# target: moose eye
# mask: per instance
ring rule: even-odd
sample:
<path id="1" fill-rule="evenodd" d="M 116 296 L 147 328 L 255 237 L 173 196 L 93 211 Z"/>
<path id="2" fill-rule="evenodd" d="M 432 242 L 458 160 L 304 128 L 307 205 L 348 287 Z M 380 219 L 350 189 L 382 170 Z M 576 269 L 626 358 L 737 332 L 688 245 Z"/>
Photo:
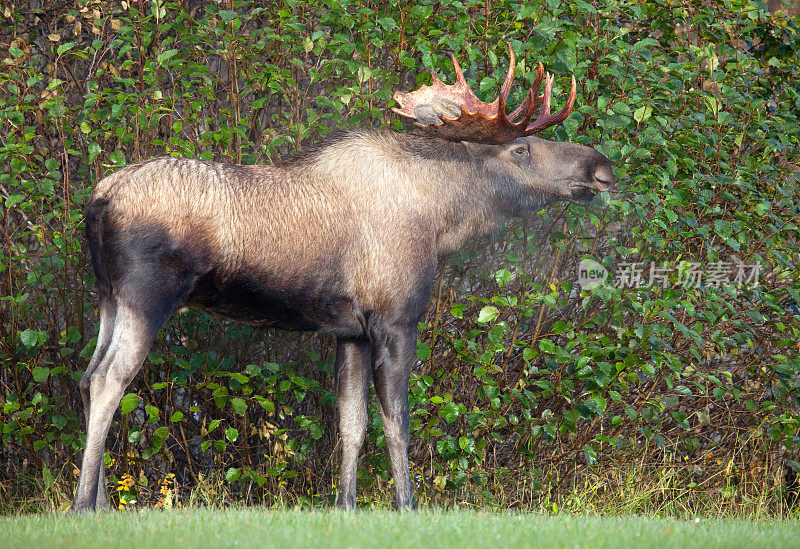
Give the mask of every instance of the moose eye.
<path id="1" fill-rule="evenodd" d="M 526 155 L 528 151 L 526 146 L 519 146 L 512 149 L 512 154 L 516 157 L 521 157 Z"/>

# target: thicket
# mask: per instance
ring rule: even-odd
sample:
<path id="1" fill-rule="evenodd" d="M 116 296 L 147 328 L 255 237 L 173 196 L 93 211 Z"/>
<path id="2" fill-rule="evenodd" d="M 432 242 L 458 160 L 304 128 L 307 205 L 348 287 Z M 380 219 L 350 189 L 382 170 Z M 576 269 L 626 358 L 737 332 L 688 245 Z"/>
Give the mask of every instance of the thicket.
<path id="1" fill-rule="evenodd" d="M 557 76 L 558 106 L 571 73 L 578 81 L 577 107 L 565 124 L 542 137 L 594 145 L 614 162 L 618 185 L 600 209 L 561 204 L 510 225 L 499 237 L 442 260 L 429 312 L 419 327 L 418 361 L 411 378 L 412 475 L 422 504 L 675 513 L 783 514 L 793 501 L 800 420 L 800 324 L 798 148 L 798 19 L 767 13 L 762 3 L 743 0 L 680 2 L 649 0 L 444 2 L 188 0 L 168 1 L 10 0 L 0 8 L 0 389 L 0 510 L 64 508 L 73 494 L 84 436 L 78 381 L 96 342 L 96 299 L 83 236 L 83 209 L 93 184 L 116 167 L 161 154 L 229 162 L 264 163 L 299 150 L 340 128 L 374 126 L 406 130 L 390 111 L 392 93 L 430 82 L 427 68 L 453 80 L 447 53 L 456 53 L 474 89 L 485 99 L 494 98 L 506 69 L 509 42 L 519 58 L 511 104 L 521 101 L 539 59 Z M 333 501 L 338 460 L 332 375 L 333 343 L 330 337 L 255 330 L 192 312 L 175 317 L 159 336 L 142 371 L 123 398 L 108 441 L 109 486 L 115 505 L 246 502 L 318 504 Z M 359 477 L 360 500 L 388 506 L 391 494 L 380 416 L 374 401 Z M 583 258 L 608 268 L 611 283 L 584 292 L 576 283 Z"/>

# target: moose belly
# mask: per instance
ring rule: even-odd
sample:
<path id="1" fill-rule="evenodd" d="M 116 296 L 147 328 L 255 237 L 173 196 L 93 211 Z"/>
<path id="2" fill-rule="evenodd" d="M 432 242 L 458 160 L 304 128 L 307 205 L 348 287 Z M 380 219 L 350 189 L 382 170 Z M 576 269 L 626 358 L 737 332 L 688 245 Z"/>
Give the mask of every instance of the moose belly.
<path id="1" fill-rule="evenodd" d="M 240 276 L 221 276 L 217 273 L 211 272 L 198 279 L 194 291 L 189 295 L 188 305 L 201 308 L 216 316 L 264 328 L 277 328 L 286 330 L 327 332 L 342 337 L 360 337 L 363 333 L 363 316 L 352 299 L 337 290 L 340 285 L 330 280 L 327 284 L 316 281 L 299 281 L 271 280 L 265 276 L 262 280 Z"/>

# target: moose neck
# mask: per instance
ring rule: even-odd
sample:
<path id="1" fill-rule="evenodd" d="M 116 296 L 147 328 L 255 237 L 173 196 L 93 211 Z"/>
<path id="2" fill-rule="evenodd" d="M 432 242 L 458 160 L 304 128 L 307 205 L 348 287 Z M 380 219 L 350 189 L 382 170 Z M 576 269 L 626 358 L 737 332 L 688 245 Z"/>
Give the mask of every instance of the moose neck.
<path id="1" fill-rule="evenodd" d="M 270 173 L 282 172 L 281 179 L 292 183 L 283 187 L 279 196 L 273 196 L 265 202 L 274 205 L 285 199 L 287 208 L 308 209 L 303 205 L 319 203 L 327 206 L 303 214 L 316 217 L 320 212 L 352 210 L 351 222 L 370 217 L 373 231 L 396 231 L 406 227 L 432 232 L 436 253 L 442 255 L 461 249 L 467 241 L 495 230 L 510 216 L 519 216 L 542 207 L 548 201 L 544 195 L 522 190 L 527 187 L 515 180 L 510 170 L 498 159 L 504 147 L 446 140 L 417 133 L 404 134 L 388 131 L 358 130 L 340 134 L 301 154 L 266 169 Z M 320 226 L 330 221 L 318 220 Z"/>

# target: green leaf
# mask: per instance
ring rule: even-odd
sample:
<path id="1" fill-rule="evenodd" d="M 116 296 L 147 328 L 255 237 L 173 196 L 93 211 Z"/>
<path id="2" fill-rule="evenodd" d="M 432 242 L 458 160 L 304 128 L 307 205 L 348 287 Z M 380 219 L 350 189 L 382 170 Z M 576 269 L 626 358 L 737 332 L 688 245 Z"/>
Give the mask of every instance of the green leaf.
<path id="1" fill-rule="evenodd" d="M 543 352 L 551 354 L 555 354 L 556 350 L 555 344 L 549 339 L 544 339 L 540 340 L 539 345 L 539 349 Z"/>
<path id="2" fill-rule="evenodd" d="M 397 24 L 395 20 L 389 17 L 379 18 L 377 23 L 385 30 L 392 30 L 397 28 Z"/>
<path id="3" fill-rule="evenodd" d="M 732 233 L 732 229 L 729 221 L 722 219 L 717 219 L 714 223 L 715 232 L 723 237 L 729 237 Z"/>
<path id="4" fill-rule="evenodd" d="M 590 445 L 586 445 L 583 449 L 584 455 L 586 461 L 589 466 L 593 465 L 597 460 L 597 453 L 595 449 Z"/>
<path id="5" fill-rule="evenodd" d="M 11 208 L 25 199 L 25 196 L 21 194 L 10 194 L 4 201 L 6 208 L 10 209 Z"/>
<path id="6" fill-rule="evenodd" d="M 497 307 L 489 305 L 483 307 L 479 313 L 477 320 L 478 324 L 486 324 L 495 320 L 496 320 L 499 315 L 499 311 Z"/>
<path id="7" fill-rule="evenodd" d="M 32 374 L 34 381 L 41 383 L 47 380 L 50 374 L 50 369 L 45 367 L 37 366 L 33 368 Z"/>
<path id="8" fill-rule="evenodd" d="M 160 417 L 160 413 L 158 408 L 154 406 L 150 405 L 145 405 L 145 410 L 149 417 L 148 422 L 152 424 L 158 421 Z"/>
<path id="9" fill-rule="evenodd" d="M 53 425 L 56 429 L 61 430 L 67 425 L 68 421 L 67 417 L 59 414 L 54 414 L 51 419 Z"/>
<path id="10" fill-rule="evenodd" d="M 448 424 L 453 422 L 459 415 L 458 407 L 452 402 L 447 402 L 441 406 L 438 413 Z"/>
<path id="11" fill-rule="evenodd" d="M 425 361 L 430 357 L 431 353 L 431 349 L 429 345 L 423 341 L 419 340 L 417 342 L 417 358 L 421 361 Z"/>
<path id="12" fill-rule="evenodd" d="M 152 443 L 152 447 L 154 451 L 158 451 L 161 448 L 169 433 L 168 429 L 165 425 L 156 429 L 153 434 Z"/>
<path id="13" fill-rule="evenodd" d="M 19 402 L 10 401 L 5 403 L 3 407 L 3 411 L 5 414 L 9 414 L 19 409 L 21 407 L 20 406 Z"/>
<path id="14" fill-rule="evenodd" d="M 559 321 L 554 321 L 552 329 L 553 334 L 558 335 L 572 328 L 572 324 Z"/>
<path id="15" fill-rule="evenodd" d="M 160 53 L 157 57 L 157 63 L 160 64 L 176 55 L 178 53 L 178 49 L 171 49 Z"/>
<path id="16" fill-rule="evenodd" d="M 229 23 L 238 17 L 236 12 L 232 10 L 220 10 L 218 13 L 222 19 L 224 23 L 228 24 Z"/>
<path id="17" fill-rule="evenodd" d="M 174 412 L 170 419 L 171 422 L 179 422 L 183 420 L 184 419 L 184 415 L 181 411 L 177 411 L 175 412 Z"/>
<path id="18" fill-rule="evenodd" d="M 42 471 L 43 483 L 46 489 L 53 487 L 54 483 L 54 479 L 51 471 L 47 465 L 43 464 Z"/>
<path id="19" fill-rule="evenodd" d="M 373 71 L 367 67 L 361 65 L 357 72 L 357 78 L 359 83 L 363 83 L 372 78 Z"/>
<path id="20" fill-rule="evenodd" d="M 241 474 L 240 469 L 231 467 L 227 471 L 225 475 L 226 481 L 230 483 L 234 482 L 240 478 Z"/>
<path id="21" fill-rule="evenodd" d="M 497 284 L 501 288 L 510 282 L 512 274 L 509 270 L 504 268 L 499 270 L 494 273 L 494 277 Z"/>
<path id="22" fill-rule="evenodd" d="M 232 398 L 230 402 L 233 409 L 235 413 L 242 416 L 245 415 L 247 409 L 247 405 L 244 399 L 238 397 Z"/>
<path id="23" fill-rule="evenodd" d="M 27 329 L 22 332 L 19 335 L 21 341 L 27 348 L 31 348 L 35 346 L 39 343 L 43 343 L 45 341 L 41 339 L 42 333 L 32 329 Z M 46 334 L 44 334 L 44 335 L 46 339 Z"/>
<path id="24" fill-rule="evenodd" d="M 133 393 L 127 393 L 121 400 L 120 404 L 120 408 L 123 414 L 127 414 L 134 410 L 138 405 L 138 396 Z"/>
<path id="25" fill-rule="evenodd" d="M 450 314 L 454 317 L 459 319 L 463 318 L 464 311 L 466 310 L 466 306 L 461 303 L 456 303 L 451 307 Z"/>
<path id="26" fill-rule="evenodd" d="M 231 442 L 236 442 L 237 438 L 238 440 L 239 433 L 237 429 L 231 427 L 226 430 L 225 433 L 226 438 Z"/>
<path id="27" fill-rule="evenodd" d="M 646 106 L 642 106 L 636 109 L 633 115 L 634 119 L 637 123 L 641 123 L 643 121 L 648 119 L 652 114 L 652 107 L 648 105 Z"/>
<path id="28" fill-rule="evenodd" d="M 57 51 L 57 55 L 62 55 L 73 48 L 76 44 L 73 42 L 68 42 L 62 44 L 58 46 Z"/>
<path id="29" fill-rule="evenodd" d="M 101 146 L 96 142 L 91 142 L 88 147 L 89 156 L 88 157 L 88 163 L 92 163 L 101 152 Z"/>
<path id="30" fill-rule="evenodd" d="M 274 403 L 262 396 L 258 395 L 254 397 L 258 403 L 269 413 L 274 413 L 275 409 Z"/>
<path id="31" fill-rule="evenodd" d="M 243 385 L 247 383 L 249 383 L 250 379 L 248 376 L 242 373 L 236 372 L 232 372 L 229 374 L 230 378 L 235 380 L 239 383 Z"/>

